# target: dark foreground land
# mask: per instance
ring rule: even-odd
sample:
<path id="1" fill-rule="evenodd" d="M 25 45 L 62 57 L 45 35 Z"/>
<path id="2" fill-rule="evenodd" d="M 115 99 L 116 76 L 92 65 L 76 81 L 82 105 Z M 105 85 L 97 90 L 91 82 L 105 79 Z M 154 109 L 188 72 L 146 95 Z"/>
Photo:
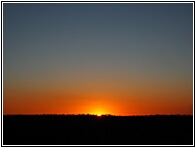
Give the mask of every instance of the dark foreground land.
<path id="1" fill-rule="evenodd" d="M 77 115 L 72 116 L 64 115 L 3 115 L 3 145 L 193 145 L 193 116 L 135 116 L 124 117 L 120 116 L 105 116 L 99 117 L 90 115 L 88 116 Z"/>

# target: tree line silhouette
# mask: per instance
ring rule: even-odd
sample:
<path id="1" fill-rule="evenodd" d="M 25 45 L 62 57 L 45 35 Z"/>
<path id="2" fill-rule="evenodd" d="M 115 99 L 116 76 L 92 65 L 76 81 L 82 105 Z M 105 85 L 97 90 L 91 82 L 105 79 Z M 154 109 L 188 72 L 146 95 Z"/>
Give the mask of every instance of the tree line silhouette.
<path id="1" fill-rule="evenodd" d="M 71 114 L 63 114 L 59 115 L 53 114 L 42 114 L 38 115 L 3 115 L 3 144 L 6 145 L 193 145 L 193 115 L 151 115 L 129 116 L 119 116 L 107 114 L 103 114 L 100 119 L 97 115 L 89 114 L 79 114 L 75 115 Z"/>

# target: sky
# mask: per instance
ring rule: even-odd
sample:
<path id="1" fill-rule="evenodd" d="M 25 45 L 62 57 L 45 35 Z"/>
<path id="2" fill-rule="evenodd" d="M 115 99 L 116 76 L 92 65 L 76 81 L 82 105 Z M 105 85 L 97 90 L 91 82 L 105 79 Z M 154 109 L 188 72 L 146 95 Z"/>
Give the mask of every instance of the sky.
<path id="1" fill-rule="evenodd" d="M 126 115 L 174 114 L 193 114 L 193 3 L 3 3 L 3 114 L 103 114 Z"/>

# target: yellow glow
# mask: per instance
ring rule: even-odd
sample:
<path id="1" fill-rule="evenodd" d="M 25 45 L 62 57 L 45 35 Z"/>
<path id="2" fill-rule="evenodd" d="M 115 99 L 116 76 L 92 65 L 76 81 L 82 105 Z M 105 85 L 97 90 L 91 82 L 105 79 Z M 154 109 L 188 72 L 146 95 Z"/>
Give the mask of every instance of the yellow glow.
<path id="1" fill-rule="evenodd" d="M 101 115 L 107 114 L 111 114 L 113 113 L 112 111 L 112 107 L 111 109 L 112 104 L 111 103 L 106 101 L 108 99 L 103 99 L 105 100 L 101 99 L 106 97 L 95 98 L 97 97 L 91 97 L 94 99 L 90 99 L 94 101 L 88 102 L 89 105 L 87 109 L 86 109 L 88 113 L 96 115 L 100 114 Z"/>
<path id="2" fill-rule="evenodd" d="M 102 114 L 97 114 L 98 117 L 102 116 Z"/>

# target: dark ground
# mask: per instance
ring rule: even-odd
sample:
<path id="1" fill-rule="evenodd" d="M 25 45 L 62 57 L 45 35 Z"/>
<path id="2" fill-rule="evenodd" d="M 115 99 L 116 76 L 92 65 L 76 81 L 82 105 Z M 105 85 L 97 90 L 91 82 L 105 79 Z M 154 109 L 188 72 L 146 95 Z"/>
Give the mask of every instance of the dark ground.
<path id="1" fill-rule="evenodd" d="M 127 117 L 117 116 L 104 116 L 100 117 L 88 115 L 84 116 L 80 115 L 76 116 L 60 115 L 3 115 L 3 145 L 193 145 L 193 116 L 131 116 Z"/>

